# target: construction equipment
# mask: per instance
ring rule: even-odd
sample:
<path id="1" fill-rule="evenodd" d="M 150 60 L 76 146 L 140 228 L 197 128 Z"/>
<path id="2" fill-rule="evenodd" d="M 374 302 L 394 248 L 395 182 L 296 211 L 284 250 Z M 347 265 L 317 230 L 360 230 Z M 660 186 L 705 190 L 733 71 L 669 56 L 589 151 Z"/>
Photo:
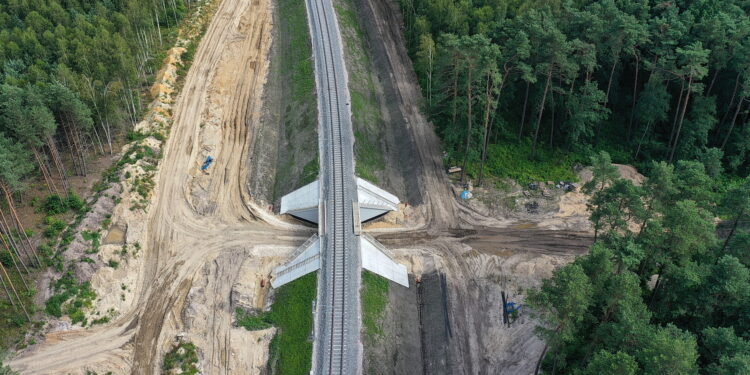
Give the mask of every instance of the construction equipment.
<path id="1" fill-rule="evenodd" d="M 506 310 L 508 314 L 512 314 L 520 311 L 523 306 L 523 304 L 516 305 L 516 303 L 514 302 L 506 302 L 505 307 Z"/>

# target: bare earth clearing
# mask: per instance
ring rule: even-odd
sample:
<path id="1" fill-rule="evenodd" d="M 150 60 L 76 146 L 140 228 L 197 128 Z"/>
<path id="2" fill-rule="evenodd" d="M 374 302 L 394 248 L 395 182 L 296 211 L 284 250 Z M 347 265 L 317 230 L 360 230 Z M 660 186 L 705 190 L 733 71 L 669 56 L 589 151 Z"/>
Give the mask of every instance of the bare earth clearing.
<path id="1" fill-rule="evenodd" d="M 201 43 L 174 108 L 173 124 L 156 178 L 156 188 L 147 215 L 138 215 L 118 205 L 111 219 L 125 244 L 142 244 L 140 255 L 118 269 L 100 268 L 91 281 L 100 297 L 95 306 L 99 310 L 116 309 L 117 315 L 109 324 L 83 329 L 57 322 L 57 332 L 48 332 L 45 341 L 20 353 L 9 365 L 23 374 L 83 374 L 87 371 L 142 374 L 158 373 L 164 354 L 172 348 L 178 336 L 197 344 L 204 374 L 263 374 L 273 329 L 251 332 L 231 327 L 234 306 L 261 308 L 267 305 L 268 286 L 260 288 L 260 281 L 309 235 L 310 229 L 280 219 L 252 202 L 247 185 L 275 184 L 265 171 L 255 174 L 256 163 L 248 157 L 259 145 L 255 134 L 262 117 L 273 22 L 271 0 L 223 0 Z M 531 374 L 544 344 L 533 334 L 535 323 L 524 314 L 510 329 L 502 324 L 501 291 L 506 292 L 514 302 L 523 302 L 525 291 L 551 275 L 553 270 L 585 252 L 591 240 L 586 223 L 585 196 L 562 195 L 555 213 L 510 218 L 491 214 L 481 207 L 457 202 L 443 168 L 439 140 L 419 109 L 421 94 L 404 46 L 398 4 L 394 1 L 357 0 L 358 15 L 374 58 L 373 65 L 381 86 L 379 102 L 387 104 L 388 117 L 399 127 L 388 138 L 408 136 L 417 156 L 400 162 L 411 166 L 409 186 L 421 187 L 407 199 L 419 203 L 368 227 L 378 239 L 391 249 L 423 283 L 406 290 L 392 284 L 383 324 L 386 340 L 376 347 L 365 347 L 365 370 L 370 362 L 379 360 L 385 373 L 474 374 Z M 198 170 L 208 154 L 216 158 L 208 176 Z M 278 153 L 276 143 L 262 147 Z M 254 181 L 257 174 L 270 181 Z"/>

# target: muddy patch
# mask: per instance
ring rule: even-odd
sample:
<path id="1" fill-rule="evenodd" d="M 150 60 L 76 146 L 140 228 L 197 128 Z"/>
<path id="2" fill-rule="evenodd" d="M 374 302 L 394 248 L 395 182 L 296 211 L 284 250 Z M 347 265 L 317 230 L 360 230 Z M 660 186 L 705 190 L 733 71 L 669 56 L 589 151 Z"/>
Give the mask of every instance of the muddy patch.
<path id="1" fill-rule="evenodd" d="M 121 245 L 125 243 L 125 238 L 127 229 L 127 225 L 113 225 L 109 230 L 106 236 L 103 241 L 103 245 L 108 245 L 112 244 L 117 245 Z"/>

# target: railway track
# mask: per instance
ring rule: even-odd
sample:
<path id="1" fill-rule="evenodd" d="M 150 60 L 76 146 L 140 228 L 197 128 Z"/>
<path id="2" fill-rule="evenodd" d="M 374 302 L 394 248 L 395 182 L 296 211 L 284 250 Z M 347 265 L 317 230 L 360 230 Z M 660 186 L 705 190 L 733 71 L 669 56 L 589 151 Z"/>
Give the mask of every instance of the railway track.
<path id="1" fill-rule="evenodd" d="M 361 353 L 359 347 L 359 244 L 353 232 L 351 202 L 356 201 L 356 190 L 354 176 L 351 119 L 343 53 L 335 14 L 330 0 L 306 0 L 306 4 L 314 54 L 321 139 L 320 147 L 321 161 L 321 196 L 326 200 L 324 225 L 326 232 L 321 238 L 322 262 L 319 276 L 313 360 L 313 372 L 317 374 L 360 374 Z"/>

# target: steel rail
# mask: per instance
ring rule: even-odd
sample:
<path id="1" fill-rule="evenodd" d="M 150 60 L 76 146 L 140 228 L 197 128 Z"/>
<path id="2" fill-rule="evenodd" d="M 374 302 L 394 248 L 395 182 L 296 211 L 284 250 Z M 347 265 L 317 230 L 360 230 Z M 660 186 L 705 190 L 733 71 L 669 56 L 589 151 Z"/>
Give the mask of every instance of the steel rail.
<path id="1" fill-rule="evenodd" d="M 338 84 L 346 81 L 337 68 L 335 52 L 333 42 L 338 36 L 337 32 L 332 33 L 332 26 L 335 26 L 335 14 L 330 14 L 332 7 L 330 3 L 324 4 L 322 0 L 310 0 L 308 11 L 319 41 L 318 49 L 322 65 L 316 71 L 325 76 L 318 83 L 325 88 L 320 102 L 324 120 L 320 127 L 325 129 L 328 146 L 326 161 L 329 167 L 325 177 L 328 182 L 329 194 L 327 198 L 331 200 L 331 211 L 332 229 L 326 234 L 325 247 L 329 251 L 325 267 L 328 275 L 323 275 L 328 290 L 322 293 L 319 289 L 319 298 L 327 310 L 329 325 L 324 333 L 328 338 L 319 373 L 336 374 L 346 374 L 347 336 L 347 316 L 348 308 L 346 294 L 348 285 L 346 274 L 348 256 L 347 245 L 347 217 L 344 210 L 347 200 L 347 190 L 345 184 L 345 170 L 346 163 L 344 150 L 347 144 L 344 139 L 342 124 L 342 109 L 339 102 L 344 93 L 340 92 Z"/>

